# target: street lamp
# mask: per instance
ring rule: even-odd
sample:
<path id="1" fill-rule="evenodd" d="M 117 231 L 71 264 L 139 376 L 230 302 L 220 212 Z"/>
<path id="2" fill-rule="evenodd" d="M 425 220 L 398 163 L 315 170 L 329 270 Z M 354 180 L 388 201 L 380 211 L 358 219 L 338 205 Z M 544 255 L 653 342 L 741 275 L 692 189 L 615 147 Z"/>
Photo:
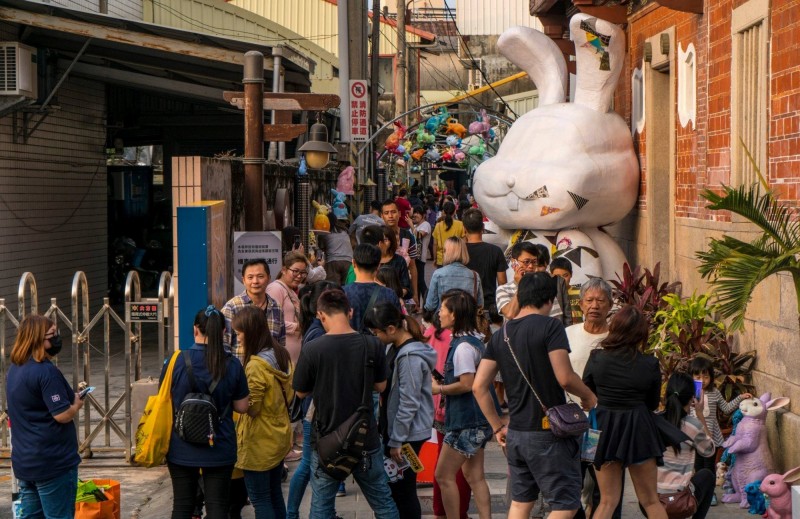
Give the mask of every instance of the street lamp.
<path id="1" fill-rule="evenodd" d="M 305 153 L 305 157 L 308 167 L 316 169 L 322 169 L 327 165 L 330 159 L 330 154 L 338 152 L 336 148 L 328 142 L 328 132 L 327 128 L 320 120 L 319 114 L 316 123 L 312 125 L 309 134 L 309 140 L 300 147 L 298 151 Z"/>

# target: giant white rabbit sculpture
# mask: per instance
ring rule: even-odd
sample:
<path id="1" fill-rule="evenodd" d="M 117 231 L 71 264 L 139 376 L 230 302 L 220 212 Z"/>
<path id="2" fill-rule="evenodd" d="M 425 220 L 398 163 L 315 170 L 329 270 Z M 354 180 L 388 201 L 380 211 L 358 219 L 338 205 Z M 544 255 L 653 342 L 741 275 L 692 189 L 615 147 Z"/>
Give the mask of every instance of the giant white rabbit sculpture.
<path id="1" fill-rule="evenodd" d="M 507 236 L 515 230 L 530 230 L 525 239 L 557 247 L 574 265 L 573 283 L 580 284 L 591 276 L 614 278 L 616 272 L 621 272 L 625 257 L 621 249 L 600 227 L 618 221 L 627 215 L 636 203 L 639 184 L 639 168 L 629 129 L 623 119 L 610 109 L 614 91 L 625 59 L 625 34 L 617 25 L 580 13 L 570 19 L 570 34 L 576 48 L 577 83 L 573 102 L 566 102 L 567 68 L 562 53 L 552 40 L 539 31 L 523 27 L 511 27 L 500 36 L 498 46 L 503 55 L 530 75 L 539 92 L 539 106 L 522 116 L 511 126 L 496 155 L 481 164 L 475 174 L 473 188 L 474 196 L 489 219 L 505 232 L 496 232 L 496 238 Z"/>

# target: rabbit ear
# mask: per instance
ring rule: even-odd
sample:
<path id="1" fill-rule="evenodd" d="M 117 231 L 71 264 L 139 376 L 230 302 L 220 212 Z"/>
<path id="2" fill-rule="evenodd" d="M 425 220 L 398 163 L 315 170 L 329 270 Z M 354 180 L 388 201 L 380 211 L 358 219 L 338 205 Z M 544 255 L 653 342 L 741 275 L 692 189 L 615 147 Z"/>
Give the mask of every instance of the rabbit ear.
<path id="1" fill-rule="evenodd" d="M 800 466 L 790 470 L 783 475 L 783 479 L 785 483 L 789 484 L 795 481 L 800 480 Z"/>
<path id="2" fill-rule="evenodd" d="M 526 72 L 535 84 L 539 94 L 539 106 L 560 103 L 566 100 L 567 74 L 567 68 L 562 52 L 551 39 L 535 29 L 518 26 L 505 30 L 498 40 L 497 44 L 501 53 L 514 64 Z"/>
<path id="3" fill-rule="evenodd" d="M 768 411 L 774 410 L 785 406 L 790 403 L 790 399 L 786 397 L 779 397 L 768 401 L 765 405 Z"/>
<path id="4" fill-rule="evenodd" d="M 577 81 L 574 102 L 588 107 L 605 114 L 609 109 L 624 62 L 625 54 L 625 33 L 616 25 L 580 12 L 572 17 L 569 24 L 571 39 L 575 44 Z"/>

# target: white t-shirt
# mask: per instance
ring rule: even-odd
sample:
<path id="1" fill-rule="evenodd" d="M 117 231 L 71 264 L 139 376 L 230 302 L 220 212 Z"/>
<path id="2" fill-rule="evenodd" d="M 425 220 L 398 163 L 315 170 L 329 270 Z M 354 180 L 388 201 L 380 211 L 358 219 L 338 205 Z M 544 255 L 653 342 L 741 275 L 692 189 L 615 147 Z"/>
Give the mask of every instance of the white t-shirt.
<path id="1" fill-rule="evenodd" d="M 429 254 L 428 249 L 432 230 L 430 225 L 431 224 L 424 220 L 416 228 L 417 233 L 423 232 L 427 234 L 421 239 L 421 246 L 420 257 L 422 261 L 427 261 Z"/>
<path id="2" fill-rule="evenodd" d="M 478 364 L 480 361 L 480 354 L 475 347 L 466 342 L 461 342 L 456 348 L 453 359 L 454 365 L 454 375 L 457 379 L 461 374 L 476 373 Z"/>
<path id="3" fill-rule="evenodd" d="M 584 323 L 578 323 L 565 328 L 571 351 L 569 355 L 573 370 L 577 373 L 579 377 L 583 377 L 583 372 L 588 361 L 591 351 L 597 347 L 601 341 L 607 337 L 608 331 L 598 334 L 592 334 L 587 332 L 584 328 Z M 570 395 L 573 400 L 578 400 L 576 396 Z"/>

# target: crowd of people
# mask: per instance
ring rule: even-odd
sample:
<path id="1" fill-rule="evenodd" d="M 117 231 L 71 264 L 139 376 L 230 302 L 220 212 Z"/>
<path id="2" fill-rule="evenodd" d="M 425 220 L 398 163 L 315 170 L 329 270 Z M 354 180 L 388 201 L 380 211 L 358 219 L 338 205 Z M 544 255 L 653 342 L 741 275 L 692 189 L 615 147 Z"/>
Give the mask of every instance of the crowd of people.
<path id="1" fill-rule="evenodd" d="M 652 519 L 668 517 L 659 497 L 692 487 L 697 504 L 696 519 L 703 519 L 714 497 L 713 457 L 722 441 L 715 411 L 731 412 L 745 394 L 728 404 L 713 386 L 713 367 L 702 359 L 695 360 L 690 374 L 675 373 L 667 383 L 665 413 L 656 415 L 661 401 L 661 373 L 657 359 L 642 352 L 649 326 L 641 311 L 631 305 L 612 310 L 612 288 L 596 277 L 580 286 L 578 312 L 569 301 L 571 264 L 551 258 L 548 248 L 523 241 L 510 248 L 510 266 L 503 250 L 482 240 L 484 217 L 468 198 L 456 200 L 400 190 L 397 198 L 375 203 L 348 227 L 332 217 L 332 232 L 319 243 L 328 260 L 295 247 L 291 229 L 284 230 L 285 257 L 281 269 L 274 273 L 263 258 L 244 262 L 241 273 L 245 290 L 218 309 L 210 305 L 195 314 L 193 343 L 185 345 L 171 372 L 171 398 L 176 411 L 190 395 L 207 394 L 219 417 L 208 446 L 171 434 L 167 462 L 174 492 L 172 519 L 212 518 L 238 518 L 249 499 L 257 518 L 297 518 L 309 482 L 312 490 L 310 518 L 334 519 L 336 497 L 346 492 L 344 482 L 326 470 L 317 443 L 362 409 L 369 413 L 363 450 L 351 474 L 378 519 L 421 518 L 415 472 L 409 468 L 390 480 L 383 466 L 386 459 L 402 466 L 410 450 L 418 455 L 426 441 L 435 441 L 439 450 L 434 487 L 434 515 L 439 518 L 464 519 L 472 497 L 480 519 L 491 518 L 491 500 L 483 466 L 487 443 L 496 440 L 508 460 L 510 518 L 527 519 L 537 499 L 547 504 L 551 518 L 619 517 L 624 471 L 629 470 L 641 508 Z M 25 517 L 71 517 L 64 496 L 74 495 L 77 478 L 77 437 L 71 421 L 83 403 L 50 360 L 60 351 L 60 336 L 53 321 L 35 314 L 21 321 L 8 374 L 9 414 L 14 424 L 12 463 L 19 480 Z M 582 461 L 580 440 L 554 436 L 546 411 L 571 400 L 592 414 L 601 433 L 592 462 Z M 281 487 L 292 461 L 297 462 L 285 497 Z M 432 262 L 434 270 L 428 288 L 424 272 Z M 697 399 L 693 376 L 704 386 Z"/>

